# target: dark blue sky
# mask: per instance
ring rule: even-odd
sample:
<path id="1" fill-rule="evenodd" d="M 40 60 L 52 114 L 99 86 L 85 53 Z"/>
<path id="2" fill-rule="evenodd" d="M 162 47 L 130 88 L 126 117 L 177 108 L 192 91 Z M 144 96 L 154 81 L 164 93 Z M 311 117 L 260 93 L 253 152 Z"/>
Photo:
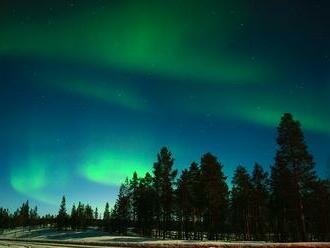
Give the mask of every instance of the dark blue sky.
<path id="1" fill-rule="evenodd" d="M 330 28 L 330 4 L 326 1 L 273 1 L 267 4 L 262 1 L 202 1 L 149 1 L 1 1 L 0 78 L 1 87 L 0 158 L 0 205 L 14 209 L 27 199 L 40 206 L 41 213 L 56 211 L 61 197 L 65 193 L 70 204 L 79 200 L 103 208 L 106 201 L 113 203 L 117 193 L 119 183 L 136 170 L 140 175 L 151 169 L 157 153 L 162 146 L 168 146 L 175 156 L 175 168 L 184 169 L 194 160 L 198 162 L 204 152 L 213 152 L 224 165 L 225 174 L 230 178 L 236 166 L 240 164 L 250 169 L 257 161 L 267 170 L 272 163 L 276 149 L 276 127 L 283 112 L 291 112 L 301 123 L 310 152 L 314 155 L 317 173 L 322 177 L 329 175 L 330 137 Z"/>

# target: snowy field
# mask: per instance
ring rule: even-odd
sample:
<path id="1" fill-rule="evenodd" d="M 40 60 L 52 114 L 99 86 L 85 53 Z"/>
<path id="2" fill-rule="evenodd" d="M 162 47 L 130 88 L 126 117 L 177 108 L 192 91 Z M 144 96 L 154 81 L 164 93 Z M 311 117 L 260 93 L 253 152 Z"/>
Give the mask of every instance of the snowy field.
<path id="1" fill-rule="evenodd" d="M 202 241 L 164 240 L 150 239 L 141 237 L 131 236 L 113 236 L 97 230 L 91 230 L 75 232 L 76 231 L 59 231 L 43 228 L 30 230 L 16 229 L 9 231 L 7 231 L 0 235 L 0 247 L 27 248 L 53 247 L 62 248 L 66 247 L 77 248 L 84 247 L 88 248 L 99 247 L 121 247 L 144 248 L 214 248 L 223 248 L 254 248 L 258 247 L 267 248 L 296 248 L 300 247 L 311 248 L 323 248 L 330 247 L 330 243 L 279 243 L 257 242 L 240 242 Z"/>

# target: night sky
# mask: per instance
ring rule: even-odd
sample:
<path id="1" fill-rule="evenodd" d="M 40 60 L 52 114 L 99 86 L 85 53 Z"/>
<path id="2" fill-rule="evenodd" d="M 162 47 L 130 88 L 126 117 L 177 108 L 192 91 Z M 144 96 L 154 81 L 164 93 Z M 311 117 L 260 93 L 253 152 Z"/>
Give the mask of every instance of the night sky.
<path id="1" fill-rule="evenodd" d="M 66 194 L 69 205 L 80 200 L 103 209 L 105 202 L 114 203 L 120 183 L 135 170 L 140 175 L 151 169 L 157 153 L 162 146 L 168 146 L 175 156 L 175 167 L 179 170 L 188 166 L 194 160 L 198 162 L 204 152 L 213 152 L 223 164 L 229 182 L 235 167 L 241 163 L 250 170 L 256 161 L 267 170 L 273 162 L 276 149 L 276 128 L 283 112 L 291 112 L 301 123 L 310 152 L 314 155 L 318 174 L 325 178 L 330 172 L 330 1 L 160 1 L 67 1 L 59 0 L 26 1 L 0 0 L 0 184 L 0 205 L 12 210 L 26 200 L 39 206 L 40 214 L 57 211 L 61 196 Z"/>

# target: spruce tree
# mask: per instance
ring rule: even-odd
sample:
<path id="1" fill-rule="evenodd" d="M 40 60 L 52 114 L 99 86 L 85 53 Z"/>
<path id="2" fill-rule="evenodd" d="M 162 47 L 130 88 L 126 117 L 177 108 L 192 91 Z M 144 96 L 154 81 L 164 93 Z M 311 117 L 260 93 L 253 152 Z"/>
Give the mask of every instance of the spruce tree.
<path id="1" fill-rule="evenodd" d="M 110 211 L 109 204 L 110 203 L 106 202 L 105 208 L 103 216 L 103 220 L 109 220 L 110 218 Z"/>
<path id="2" fill-rule="evenodd" d="M 312 238 L 318 240 L 326 241 L 330 241 L 330 210 L 329 212 L 330 206 L 330 180 L 319 179 L 312 184 L 312 189 L 306 197 L 306 203 L 304 206 L 306 213 L 306 222 L 309 224 L 307 229 L 308 233 L 312 234 Z"/>
<path id="3" fill-rule="evenodd" d="M 171 219 L 173 210 L 173 186 L 175 178 L 177 174 L 177 170 L 173 170 L 174 158 L 173 160 L 172 153 L 165 147 L 163 147 L 160 152 L 157 156 L 157 162 L 154 163 L 154 182 L 155 190 L 158 194 L 156 199 L 159 203 L 157 211 L 159 216 L 156 217 L 161 221 L 163 234 L 163 239 L 165 238 L 168 230 L 169 224 L 171 223 Z"/>
<path id="4" fill-rule="evenodd" d="M 29 216 L 30 221 L 29 222 L 31 226 L 33 226 L 37 225 L 39 217 L 38 214 L 38 210 L 36 205 L 35 207 L 30 209 Z"/>
<path id="5" fill-rule="evenodd" d="M 84 213 L 85 217 L 85 225 L 86 227 L 91 226 L 95 223 L 93 222 L 94 218 L 94 212 L 92 208 L 88 203 L 85 207 Z"/>
<path id="6" fill-rule="evenodd" d="M 78 201 L 77 212 L 77 225 L 79 229 L 84 229 L 86 226 L 86 222 L 85 207 L 83 203 L 79 202 Z"/>
<path id="7" fill-rule="evenodd" d="M 131 214 L 133 223 L 136 227 L 137 217 L 137 210 L 138 192 L 139 180 L 138 176 L 136 172 L 134 172 L 133 175 L 132 180 L 131 178 L 129 188 L 130 192 L 130 196 L 132 213 Z"/>
<path id="8" fill-rule="evenodd" d="M 229 194 L 228 187 L 226 183 L 226 177 L 223 172 L 223 167 L 216 157 L 210 153 L 207 153 L 202 156 L 200 165 L 201 167 L 201 185 L 203 192 L 203 214 L 204 226 L 208 233 L 208 240 L 218 239 L 218 233 L 224 232 L 226 228 L 226 217 L 228 213 L 228 200 Z"/>
<path id="9" fill-rule="evenodd" d="M 116 228 L 115 228 L 120 234 L 124 234 L 124 236 L 127 232 L 127 229 L 130 222 L 130 191 L 129 182 L 128 178 L 126 178 L 125 183 L 121 184 L 119 191 L 118 197 L 113 210 L 112 217 L 115 220 L 116 224 Z"/>
<path id="10" fill-rule="evenodd" d="M 160 236 L 161 224 L 161 204 L 160 200 L 161 196 L 161 192 L 162 174 L 162 168 L 160 163 L 154 163 L 153 168 L 153 184 L 154 192 L 155 192 L 153 204 L 154 208 L 154 215 L 156 223 L 156 236 Z"/>
<path id="11" fill-rule="evenodd" d="M 181 174 L 180 178 L 177 181 L 176 197 L 177 203 L 177 215 L 178 221 L 180 225 L 179 232 L 179 239 L 183 238 L 187 239 L 189 230 L 190 223 L 189 222 L 191 218 L 192 214 L 192 189 L 191 189 L 189 184 L 191 180 L 190 179 L 190 175 L 188 170 L 184 169 Z"/>
<path id="12" fill-rule="evenodd" d="M 73 204 L 71 212 L 71 216 L 70 221 L 71 229 L 73 230 L 77 230 L 77 211 L 75 205 L 76 204 Z"/>
<path id="13" fill-rule="evenodd" d="M 109 204 L 110 203 L 106 202 L 105 209 L 103 215 L 103 224 L 102 224 L 105 231 L 109 231 L 110 227 L 110 209 Z"/>
<path id="14" fill-rule="evenodd" d="M 96 206 L 94 213 L 94 219 L 97 220 L 99 218 L 98 209 Z"/>
<path id="15" fill-rule="evenodd" d="M 66 207 L 66 201 L 65 196 L 63 196 L 61 202 L 60 208 L 57 217 L 57 227 L 60 231 L 61 230 L 65 228 L 66 228 L 67 224 L 68 217 Z"/>
<path id="16" fill-rule="evenodd" d="M 189 187 L 191 191 L 191 197 L 192 213 L 191 220 L 192 218 L 193 239 L 200 239 L 201 237 L 201 232 L 202 228 L 201 221 L 202 217 L 203 199 L 203 190 L 201 186 L 201 171 L 197 163 L 196 162 L 192 162 L 189 168 Z"/>
<path id="17" fill-rule="evenodd" d="M 94 213 L 94 225 L 97 226 L 98 226 L 98 225 L 99 221 L 98 223 L 99 215 L 98 209 L 96 206 Z"/>
<path id="18" fill-rule="evenodd" d="M 281 226 L 280 229 L 285 234 L 289 229 L 293 240 L 306 241 L 307 237 L 306 228 L 304 208 L 304 196 L 309 190 L 311 185 L 315 179 L 314 163 L 313 158 L 309 152 L 305 142 L 303 134 L 299 122 L 293 119 L 292 115 L 287 113 L 282 116 L 278 129 L 278 134 L 277 141 L 278 147 L 275 159 L 275 163 L 272 169 L 272 188 L 274 201 L 283 206 L 279 206 L 280 216 L 278 216 L 279 222 Z"/>
<path id="19" fill-rule="evenodd" d="M 250 233 L 251 235 L 251 201 L 252 187 L 251 180 L 250 176 L 246 170 L 244 166 L 238 166 L 234 172 L 234 175 L 232 181 L 231 204 L 232 219 L 232 223 L 234 228 L 234 232 L 238 235 L 243 234 L 243 239 L 246 240 L 251 238 Z"/>
<path id="20" fill-rule="evenodd" d="M 10 216 L 9 210 L 1 207 L 0 210 L 0 229 L 6 229 L 10 227 L 11 217 L 13 216 Z"/>
<path id="21" fill-rule="evenodd" d="M 251 231 L 257 240 L 261 240 L 265 239 L 265 234 L 267 230 L 268 226 L 269 212 L 269 184 L 268 173 L 264 171 L 260 165 L 256 163 L 253 170 L 251 180 L 252 185 L 251 204 L 251 214 L 252 216 Z"/>
<path id="22" fill-rule="evenodd" d="M 29 201 L 26 201 L 26 202 L 22 204 L 21 209 L 20 207 L 18 216 L 19 222 L 21 226 L 25 227 L 29 225 L 29 214 L 30 212 Z"/>
<path id="23" fill-rule="evenodd" d="M 137 207 L 137 211 L 138 227 L 142 235 L 146 236 L 150 236 L 151 234 L 153 218 L 153 214 L 154 206 L 153 208 L 155 194 L 152 185 L 152 178 L 150 174 L 146 173 L 145 177 L 139 180 L 139 184 L 137 188 L 137 199 L 136 197 L 137 203 L 136 201 Z"/>

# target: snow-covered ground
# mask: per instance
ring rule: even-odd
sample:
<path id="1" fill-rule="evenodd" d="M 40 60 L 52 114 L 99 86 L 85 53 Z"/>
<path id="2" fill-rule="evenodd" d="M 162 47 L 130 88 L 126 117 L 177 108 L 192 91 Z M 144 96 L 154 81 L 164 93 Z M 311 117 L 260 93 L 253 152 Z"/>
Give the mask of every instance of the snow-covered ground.
<path id="1" fill-rule="evenodd" d="M 110 235 L 107 233 L 92 229 L 85 231 L 58 231 L 48 228 L 43 228 L 30 230 L 21 228 L 7 231 L 0 235 L 0 247 L 8 247 L 8 246 L 17 248 L 20 247 L 48 247 L 52 246 L 61 247 L 89 247 L 102 246 L 142 248 L 213 248 L 213 247 L 240 248 L 260 247 L 265 248 L 295 248 L 299 247 L 312 248 L 323 248 L 330 247 L 330 243 L 288 243 L 282 244 L 278 243 L 258 242 L 237 242 L 207 241 L 195 241 L 173 240 L 162 240 L 132 236 L 118 236 Z M 16 243 L 12 241 L 5 241 L 2 239 L 23 240 L 27 243 Z"/>

